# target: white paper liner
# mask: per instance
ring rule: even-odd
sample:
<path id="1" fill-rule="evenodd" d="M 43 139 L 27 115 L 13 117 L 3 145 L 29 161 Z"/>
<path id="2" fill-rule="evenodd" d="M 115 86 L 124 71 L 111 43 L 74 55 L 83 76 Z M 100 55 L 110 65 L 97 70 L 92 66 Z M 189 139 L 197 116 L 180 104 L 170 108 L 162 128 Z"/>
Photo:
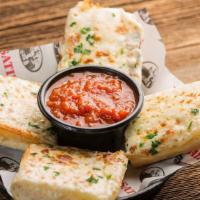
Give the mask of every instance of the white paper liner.
<path id="1" fill-rule="evenodd" d="M 165 48 L 160 35 L 156 27 L 152 22 L 145 8 L 134 13 L 133 16 L 144 28 L 144 41 L 142 45 L 143 61 L 142 75 L 143 73 L 142 85 L 145 95 L 178 86 L 182 84 L 174 75 L 169 72 L 165 65 Z M 42 82 L 55 73 L 57 69 L 58 45 L 53 43 L 41 46 L 16 50 L 0 52 L 0 75 L 16 76 L 24 79 Z M 173 173 L 184 166 L 196 163 L 200 158 L 200 151 L 194 151 L 184 155 L 180 155 L 174 158 L 170 159 L 139 169 L 133 169 L 131 165 L 129 165 L 125 178 L 123 182 L 121 191 L 119 195 L 119 199 L 125 197 L 135 194 L 136 196 L 138 191 L 142 191 L 148 187 L 150 187 L 161 179 Z M 0 147 L 0 199 L 12 199 L 10 195 L 10 184 L 15 174 L 19 164 L 22 152 L 4 147 Z"/>

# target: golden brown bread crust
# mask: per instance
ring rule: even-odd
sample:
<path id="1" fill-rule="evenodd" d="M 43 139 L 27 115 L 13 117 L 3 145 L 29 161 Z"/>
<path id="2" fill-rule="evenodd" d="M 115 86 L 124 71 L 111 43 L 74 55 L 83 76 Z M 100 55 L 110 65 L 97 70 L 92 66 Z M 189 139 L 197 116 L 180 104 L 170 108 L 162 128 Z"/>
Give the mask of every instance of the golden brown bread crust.
<path id="1" fill-rule="evenodd" d="M 163 148 L 159 154 L 155 156 L 135 155 L 131 154 L 128 153 L 127 156 L 131 162 L 131 164 L 135 167 L 139 167 L 154 163 L 159 161 L 167 159 L 171 157 L 186 153 L 187 153 L 195 149 L 199 149 L 200 147 L 200 140 L 195 137 L 194 138 L 178 147 L 174 148 L 169 148 L 171 149 L 165 148 Z M 200 132 L 196 133 L 197 138 L 198 137 L 200 137 Z"/>
<path id="2" fill-rule="evenodd" d="M 7 146 L 11 148 L 15 148 L 23 150 L 30 144 L 35 143 L 35 144 L 39 144 L 44 142 L 39 135 L 36 134 L 32 132 L 28 131 L 24 131 L 20 130 L 4 125 L 1 124 L 0 127 L 0 140 L 1 145 L 3 145 Z"/>
<path id="3" fill-rule="evenodd" d="M 22 167 L 26 162 L 26 161 L 28 158 L 30 154 L 31 149 L 31 145 L 29 145 L 23 155 L 21 159 L 20 164 Z"/>

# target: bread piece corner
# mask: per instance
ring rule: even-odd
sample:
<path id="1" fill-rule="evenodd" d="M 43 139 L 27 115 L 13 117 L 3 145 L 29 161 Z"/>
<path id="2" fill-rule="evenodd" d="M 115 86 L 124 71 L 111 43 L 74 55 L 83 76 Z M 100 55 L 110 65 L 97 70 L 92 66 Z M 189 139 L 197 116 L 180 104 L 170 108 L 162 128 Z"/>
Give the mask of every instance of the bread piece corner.
<path id="1" fill-rule="evenodd" d="M 21 162 L 19 171 L 13 181 L 11 188 L 12 193 L 15 200 L 67 200 L 113 200 L 117 197 L 127 166 L 128 159 L 126 157 L 124 152 L 120 151 L 113 153 L 94 152 L 72 148 L 49 147 L 42 145 L 31 145 L 26 151 Z"/>

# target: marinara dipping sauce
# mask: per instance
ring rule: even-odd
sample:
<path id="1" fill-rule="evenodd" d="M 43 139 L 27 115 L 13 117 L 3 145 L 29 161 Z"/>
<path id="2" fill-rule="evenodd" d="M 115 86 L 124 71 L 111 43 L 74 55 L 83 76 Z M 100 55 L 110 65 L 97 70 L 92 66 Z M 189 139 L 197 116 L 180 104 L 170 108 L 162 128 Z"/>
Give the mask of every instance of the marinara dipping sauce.
<path id="1" fill-rule="evenodd" d="M 126 118 L 134 109 L 136 105 L 136 101 L 133 90 L 123 81 L 116 76 L 114 76 L 104 73 L 85 71 L 87 72 L 74 73 L 70 74 L 53 84 L 49 90 L 46 97 L 46 103 L 51 113 L 57 118 L 69 124 L 81 127 L 100 127 L 112 124 L 120 121 Z"/>

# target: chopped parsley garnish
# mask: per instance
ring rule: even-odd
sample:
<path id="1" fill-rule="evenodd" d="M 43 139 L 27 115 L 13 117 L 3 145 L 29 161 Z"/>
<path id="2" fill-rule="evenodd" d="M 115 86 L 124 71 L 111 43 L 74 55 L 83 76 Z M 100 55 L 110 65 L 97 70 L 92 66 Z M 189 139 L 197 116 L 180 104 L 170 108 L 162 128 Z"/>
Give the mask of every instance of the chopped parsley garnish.
<path id="1" fill-rule="evenodd" d="M 124 49 L 122 47 L 120 50 L 120 54 L 123 55 L 124 53 Z"/>
<path id="2" fill-rule="evenodd" d="M 54 173 L 54 176 L 59 176 L 60 174 L 60 172 L 56 171 L 52 172 Z"/>
<path id="3" fill-rule="evenodd" d="M 141 149 L 144 145 L 144 143 L 140 143 L 139 146 Z"/>
<path id="4" fill-rule="evenodd" d="M 75 53 L 82 53 L 83 48 L 83 44 L 81 43 L 75 47 L 74 50 Z"/>
<path id="5" fill-rule="evenodd" d="M 195 115 L 199 114 L 199 109 L 193 108 L 195 109 L 191 109 L 191 114 Z"/>
<path id="6" fill-rule="evenodd" d="M 157 141 L 152 141 L 151 148 L 149 152 L 151 155 L 154 155 L 158 153 L 157 149 L 156 148 L 162 143 L 160 141 L 156 140 Z"/>
<path id="7" fill-rule="evenodd" d="M 46 172 L 49 168 L 48 166 L 44 166 L 43 168 Z"/>
<path id="8" fill-rule="evenodd" d="M 2 103 L 0 105 L 2 107 L 5 105 Z"/>
<path id="9" fill-rule="evenodd" d="M 37 124 L 34 124 L 30 122 L 29 121 L 28 125 L 37 129 L 41 129 L 40 128 Z"/>
<path id="10" fill-rule="evenodd" d="M 92 35 L 88 34 L 86 38 L 86 41 L 91 45 L 93 45 L 95 41 L 94 39 L 94 35 Z"/>
<path id="11" fill-rule="evenodd" d="M 86 178 L 86 181 L 92 184 L 94 184 L 98 183 L 98 179 L 96 179 L 95 176 L 94 178 L 92 174 L 87 180 Z"/>
<path id="12" fill-rule="evenodd" d="M 190 131 L 193 123 L 191 120 L 190 123 L 188 125 L 187 130 Z"/>
<path id="13" fill-rule="evenodd" d="M 100 171 L 102 169 L 95 167 L 93 167 L 93 170 L 96 170 Z"/>
<path id="14" fill-rule="evenodd" d="M 83 46 L 83 44 L 82 43 L 78 45 L 74 48 L 74 52 L 77 53 L 81 53 L 87 55 L 85 54 L 90 54 L 91 52 L 92 51 L 88 49 L 84 49 Z"/>
<path id="15" fill-rule="evenodd" d="M 6 92 L 5 92 L 2 94 L 6 97 L 8 97 L 8 93 Z"/>
<path id="16" fill-rule="evenodd" d="M 157 148 L 161 143 L 160 141 L 156 140 L 157 141 L 152 141 L 152 146 L 153 148 Z"/>
<path id="17" fill-rule="evenodd" d="M 70 66 L 75 66 L 79 64 L 79 61 L 78 61 L 74 59 L 73 59 L 70 64 Z"/>
<path id="18" fill-rule="evenodd" d="M 99 178 L 103 179 L 103 177 L 98 175 Z"/>
<path id="19" fill-rule="evenodd" d="M 91 32 L 91 28 L 89 27 L 83 27 L 80 31 L 81 34 L 87 34 L 90 30 Z"/>
<path id="20" fill-rule="evenodd" d="M 140 128 L 136 129 L 136 134 L 139 135 L 140 133 L 140 129 L 138 129 Z"/>
<path id="21" fill-rule="evenodd" d="M 37 155 L 37 153 L 35 152 L 30 154 L 33 156 Z"/>
<path id="22" fill-rule="evenodd" d="M 145 138 L 148 139 L 153 139 L 157 134 L 156 130 L 155 132 L 148 133 L 148 136 L 147 134 Z"/>
<path id="23" fill-rule="evenodd" d="M 76 22 L 72 22 L 70 25 L 70 27 L 72 27 L 76 25 L 77 23 Z"/>
<path id="24" fill-rule="evenodd" d="M 31 92 L 31 94 L 36 95 L 37 95 L 37 92 Z"/>
<path id="25" fill-rule="evenodd" d="M 109 180 L 113 177 L 111 176 L 113 175 L 109 174 L 107 176 L 106 174 L 106 179 Z"/>
<path id="26" fill-rule="evenodd" d="M 115 17 L 117 15 L 114 13 L 112 13 L 112 16 Z"/>
<path id="27" fill-rule="evenodd" d="M 85 55 L 87 55 L 91 53 L 91 50 L 87 49 L 85 49 L 81 52 Z"/>
<path id="28" fill-rule="evenodd" d="M 151 155 L 154 155 L 158 153 L 158 152 L 155 148 L 151 148 L 149 152 L 150 152 Z"/>

